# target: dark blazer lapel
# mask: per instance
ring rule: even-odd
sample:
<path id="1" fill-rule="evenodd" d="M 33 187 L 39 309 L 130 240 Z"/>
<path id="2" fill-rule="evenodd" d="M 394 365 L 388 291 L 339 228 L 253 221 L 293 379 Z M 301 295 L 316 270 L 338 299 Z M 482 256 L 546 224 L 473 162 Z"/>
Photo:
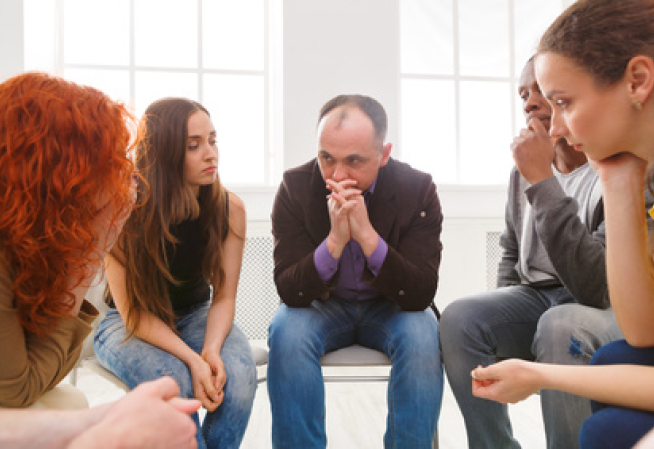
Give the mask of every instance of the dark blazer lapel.
<path id="1" fill-rule="evenodd" d="M 310 197 L 309 214 L 306 218 L 309 233 L 320 242 L 329 234 L 330 228 L 330 221 L 327 206 L 327 196 L 329 192 L 320 172 L 317 162 L 316 162 L 312 171 L 309 191 L 306 195 Z"/>
<path id="2" fill-rule="evenodd" d="M 379 172 L 374 193 L 371 197 L 368 209 L 369 218 L 372 225 L 380 236 L 389 243 L 388 240 L 395 223 L 397 216 L 401 213 L 396 194 L 393 188 L 393 181 L 395 174 L 393 159 L 391 159 L 386 166 L 382 167 Z"/>

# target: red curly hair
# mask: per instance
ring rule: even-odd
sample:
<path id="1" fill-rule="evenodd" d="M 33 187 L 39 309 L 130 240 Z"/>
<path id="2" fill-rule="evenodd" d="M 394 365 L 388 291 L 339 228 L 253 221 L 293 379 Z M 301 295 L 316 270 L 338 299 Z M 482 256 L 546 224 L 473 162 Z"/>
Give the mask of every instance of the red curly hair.
<path id="1" fill-rule="evenodd" d="M 113 204 L 115 212 L 109 225 L 132 209 L 134 165 L 131 156 L 139 134 L 134 117 L 124 105 L 112 100 L 97 89 L 76 84 L 48 74 L 32 72 L 17 76 L 0 84 L 0 210 L 0 250 L 12 279 L 12 286 L 22 326 L 29 332 L 39 335 L 50 333 L 61 318 L 74 307 L 73 288 L 92 274 L 86 263 L 93 256 L 102 255 L 98 232 L 92 223 L 104 205 L 98 203 L 103 194 Z"/>

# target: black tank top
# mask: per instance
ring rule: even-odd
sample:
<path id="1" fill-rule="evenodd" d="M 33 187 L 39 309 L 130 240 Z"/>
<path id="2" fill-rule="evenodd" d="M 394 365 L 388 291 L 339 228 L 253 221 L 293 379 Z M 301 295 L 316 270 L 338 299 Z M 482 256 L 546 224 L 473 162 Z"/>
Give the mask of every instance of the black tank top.
<path id="1" fill-rule="evenodd" d="M 184 220 L 178 224 L 171 226 L 170 232 L 180 241 L 176 244 L 166 243 L 166 250 L 171 275 L 180 283 L 175 285 L 169 281 L 166 281 L 171 302 L 174 311 L 179 312 L 209 299 L 210 286 L 207 280 L 203 277 L 202 268 L 202 263 L 206 249 L 207 239 L 200 226 L 200 218 L 190 220 Z"/>
<path id="2" fill-rule="evenodd" d="M 188 219 L 171 226 L 170 231 L 178 240 L 177 245 L 166 241 L 166 254 L 168 259 L 170 272 L 174 279 L 178 280 L 180 285 L 175 285 L 166 279 L 166 283 L 173 310 L 176 314 L 210 299 L 210 283 L 203 277 L 202 264 L 208 240 L 200 225 L 200 218 Z M 226 239 L 228 231 L 229 199 L 227 191 L 225 197 L 226 204 L 225 208 L 226 214 L 224 219 L 225 225 L 222 240 Z M 116 308 L 109 289 L 106 289 L 106 300 L 110 308 Z"/>
<path id="3" fill-rule="evenodd" d="M 180 282 L 179 285 L 174 285 L 170 281 L 166 281 L 171 302 L 174 312 L 179 312 L 206 301 L 210 299 L 210 285 L 208 280 L 203 277 L 202 266 L 207 244 L 207 236 L 200 226 L 200 217 L 184 220 L 177 224 L 171 226 L 170 231 L 178 240 L 178 244 L 166 243 L 166 250 L 170 272 L 174 279 Z M 229 200 L 226 193 L 226 213 L 225 221 L 227 226 Z M 226 231 L 221 238 L 226 239 Z"/>

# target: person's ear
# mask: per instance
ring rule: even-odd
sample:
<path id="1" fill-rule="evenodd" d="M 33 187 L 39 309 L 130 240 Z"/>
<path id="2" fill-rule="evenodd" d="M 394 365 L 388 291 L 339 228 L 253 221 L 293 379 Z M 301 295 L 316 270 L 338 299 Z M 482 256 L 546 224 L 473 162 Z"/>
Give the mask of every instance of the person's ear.
<path id="1" fill-rule="evenodd" d="M 625 71 L 625 78 L 627 82 L 628 90 L 628 94 L 632 102 L 637 109 L 641 109 L 643 105 L 647 102 L 651 95 L 654 88 L 654 61 L 651 57 L 643 55 L 637 55 L 630 60 Z"/>
<path id="2" fill-rule="evenodd" d="M 392 145 L 391 143 L 387 143 L 382 147 L 381 158 L 380 167 L 381 167 L 385 166 L 388 162 L 390 156 Z"/>

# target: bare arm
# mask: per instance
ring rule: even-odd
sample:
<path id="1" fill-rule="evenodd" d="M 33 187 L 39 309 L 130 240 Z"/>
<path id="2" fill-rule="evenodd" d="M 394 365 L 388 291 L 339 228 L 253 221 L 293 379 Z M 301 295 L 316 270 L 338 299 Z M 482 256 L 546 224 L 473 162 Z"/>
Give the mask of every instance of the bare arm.
<path id="1" fill-rule="evenodd" d="M 42 410 L 0 410 L 0 447 L 10 447 L 18 449 L 30 449 L 35 447 L 62 448 L 84 448 L 101 446 L 108 448 L 138 448 L 151 447 L 196 448 L 195 425 L 188 415 L 198 410 L 199 401 L 177 398 L 179 390 L 172 378 L 163 378 L 156 381 L 144 383 L 115 403 L 102 405 L 94 408 L 70 411 Z"/>
<path id="2" fill-rule="evenodd" d="M 95 447 L 101 442 L 102 447 L 113 448 L 185 448 L 192 449 L 198 447 L 195 436 L 196 426 L 188 414 L 196 412 L 200 405 L 199 401 L 178 398 L 179 389 L 173 378 L 165 377 L 154 381 L 141 384 L 134 390 L 107 408 L 99 422 L 82 433 L 72 441 L 68 448 L 73 449 Z"/>
<path id="3" fill-rule="evenodd" d="M 224 245 L 224 249 L 221 264 L 225 272 L 224 284 L 214 291 L 211 308 L 207 318 L 205 341 L 202 353 L 202 357 L 211 367 L 215 380 L 215 384 L 222 402 L 223 394 L 223 388 L 227 380 L 225 368 L 220 355 L 223 344 L 232 327 L 235 314 L 235 305 L 237 289 L 241 269 L 246 231 L 246 211 L 242 200 L 230 192 L 229 197 L 229 230 Z M 212 284 L 216 286 L 218 282 L 217 277 Z"/>
<path id="4" fill-rule="evenodd" d="M 645 186 L 644 182 L 645 162 L 630 154 L 621 154 L 597 163 L 597 170 L 603 182 L 607 238 L 607 275 L 612 306 L 621 329 L 629 344 L 636 347 L 654 346 L 654 272 L 651 256 L 648 252 L 644 192 Z"/>
<path id="5" fill-rule="evenodd" d="M 96 409 L 90 410 L 61 411 L 55 410 L 31 410 L 27 409 L 17 410 L 2 409 L 0 413 L 0 447 L 11 447 L 17 449 L 28 449 L 36 447 L 64 448 L 76 437 L 93 425 L 100 419 L 101 415 Z"/>
<path id="6" fill-rule="evenodd" d="M 654 411 L 654 384 L 650 381 L 654 375 L 654 367 L 634 365 L 570 366 L 529 362 L 515 359 L 511 359 L 483 368 L 476 368 L 472 373 L 473 379 L 472 383 L 473 395 L 505 403 L 516 403 L 543 389 L 553 389 L 563 391 L 605 403 L 648 411 Z"/>
<path id="7" fill-rule="evenodd" d="M 218 393 L 211 380 L 211 370 L 208 364 L 175 333 L 171 328 L 158 318 L 146 311 L 142 311 L 139 324 L 134 336 L 155 346 L 177 357 L 188 366 L 192 376 L 194 393 L 197 398 L 207 410 L 212 411 L 217 407 Z M 109 254 L 105 259 L 105 273 L 114 303 L 125 323 L 128 309 L 125 270 L 124 266 Z"/>

